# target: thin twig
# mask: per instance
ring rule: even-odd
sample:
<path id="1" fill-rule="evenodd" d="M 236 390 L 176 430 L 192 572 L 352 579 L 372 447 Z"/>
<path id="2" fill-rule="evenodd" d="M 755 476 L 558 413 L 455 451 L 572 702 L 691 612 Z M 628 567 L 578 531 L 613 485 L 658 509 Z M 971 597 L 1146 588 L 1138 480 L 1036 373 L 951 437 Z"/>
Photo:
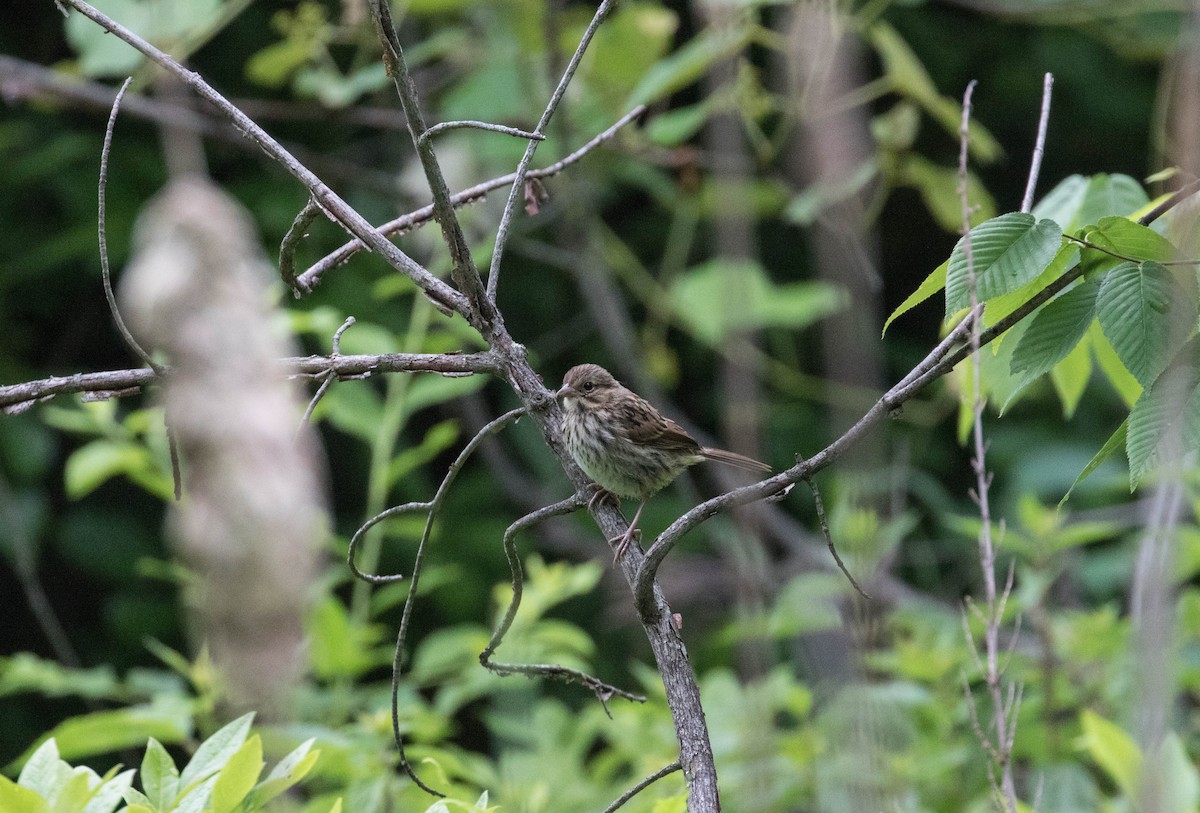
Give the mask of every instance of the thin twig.
<path id="1" fill-rule="evenodd" d="M 1044 147 L 1047 133 L 1053 83 L 1054 79 L 1053 74 L 1047 72 L 1044 76 L 1042 101 L 1036 138 L 1032 156 L 1030 169 L 1020 211 L 1027 213 L 1031 211 L 1035 192 L 1044 153 Z"/>
<path id="2" fill-rule="evenodd" d="M 581 671 L 554 664 L 520 664 L 495 662 L 490 659 L 515 619 L 523 592 L 523 574 L 515 540 L 517 533 L 549 518 L 573 512 L 588 504 L 588 497 L 578 492 L 569 498 L 527 514 L 510 525 L 503 536 L 503 547 L 511 570 L 513 594 L 505 613 L 479 657 L 482 666 L 499 675 L 519 674 L 528 677 L 545 677 L 584 685 L 593 692 L 610 718 L 607 701 L 615 696 L 636 702 L 645 702 L 646 698 L 611 685 Z"/>
<path id="3" fill-rule="evenodd" d="M 857 592 L 867 600 L 871 600 L 871 596 L 866 593 L 850 573 L 844 564 L 834 544 L 826 517 L 822 498 L 813 478 L 806 476 L 805 481 L 808 485 L 814 497 L 814 503 L 820 527 L 828 548 L 837 566 Z"/>
<path id="4" fill-rule="evenodd" d="M 544 134 L 526 131 L 515 127 L 471 120 L 441 122 L 429 127 L 417 137 L 417 143 L 421 144 L 428 139 L 443 132 L 454 129 L 467 128 L 479 129 L 508 135 L 519 138 L 541 141 L 545 139 Z"/>
<path id="5" fill-rule="evenodd" d="M 452 260 L 452 276 L 461 292 L 465 295 L 470 312 L 462 315 L 487 337 L 499 317 L 494 305 L 486 299 L 484 288 L 450 198 L 450 194 L 431 141 L 419 138 L 427 129 L 421 110 L 416 88 L 409 74 L 407 64 L 391 17 L 390 0 L 368 0 L 368 6 L 383 48 L 384 61 L 404 111 L 411 137 L 433 198 L 434 215 L 440 226 Z"/>
<path id="6" fill-rule="evenodd" d="M 993 538 L 989 496 L 991 479 L 986 468 L 986 445 L 983 434 L 983 416 L 985 403 L 981 389 L 980 320 L 976 319 L 972 321 L 969 343 L 972 372 L 971 394 L 973 417 L 972 431 L 974 450 L 972 463 L 976 479 L 974 496 L 980 513 L 981 525 L 978 539 L 980 562 L 984 580 L 985 601 L 984 618 L 984 642 L 986 666 L 986 685 L 992 700 L 995 741 L 986 747 L 1000 776 L 1000 794 L 1009 813 L 1017 813 L 1017 801 L 1011 761 L 1015 721 L 1007 715 L 1014 710 L 1004 701 L 1004 690 L 999 664 L 999 631 L 1004 604 L 1011 588 L 1011 577 L 1002 597 L 998 596 L 995 573 L 996 550 Z M 970 223 L 967 177 L 969 119 L 971 110 L 971 99 L 976 82 L 972 79 L 964 94 L 960 134 L 959 185 L 963 233 L 963 244 L 967 268 L 967 281 L 972 311 L 979 305 Z"/>
<path id="7" fill-rule="evenodd" d="M 330 371 L 322 377 L 322 382 L 307 406 L 297 429 L 298 434 L 304 426 L 308 424 L 317 405 L 328 391 L 332 384 L 337 378 L 331 367 Z M 353 316 L 349 316 L 335 332 L 331 342 L 331 360 L 340 357 L 340 340 L 345 331 L 355 324 L 356 320 Z"/>
<path id="8" fill-rule="evenodd" d="M 295 252 L 301 240 L 307 236 L 308 229 L 321 211 L 320 205 L 311 195 L 306 203 L 297 215 L 281 241 L 279 253 L 279 273 L 282 280 L 293 291 L 294 297 L 299 298 L 302 292 L 296 283 L 295 260 Z"/>
<path id="9" fill-rule="evenodd" d="M 489 352 L 465 354 L 418 354 L 398 353 L 394 354 L 290 357 L 280 360 L 280 369 L 285 374 L 315 378 L 319 378 L 330 372 L 340 379 L 364 378 L 377 374 L 404 372 L 434 372 L 449 376 L 463 376 L 481 373 L 493 373 L 498 369 L 496 358 Z M 138 368 L 54 377 L 0 387 L 0 411 L 14 415 L 43 400 L 60 394 L 87 393 L 94 395 L 92 400 L 133 394 L 160 377 L 152 368 Z M 162 370 L 164 375 L 171 373 L 169 365 Z"/>
<path id="10" fill-rule="evenodd" d="M 106 218 L 106 191 L 108 172 L 108 163 L 116 120 L 122 99 L 132 80 L 132 76 L 125 80 L 114 99 L 106 128 L 102 147 L 98 188 L 98 236 L 103 288 L 113 321 L 127 345 L 142 361 L 159 375 L 163 373 L 163 367 L 152 359 L 149 353 L 144 350 L 130 332 L 120 313 L 112 286 L 109 259 L 107 249 Z"/>
<path id="11" fill-rule="evenodd" d="M 551 177 L 558 174 L 616 135 L 618 131 L 645 111 L 644 105 L 635 108 L 576 150 L 562 159 L 544 168 L 528 171 L 526 179 Z M 346 243 L 317 262 L 298 277 L 297 283 L 302 290 L 311 291 L 319 282 L 324 273 L 345 263 L 354 255 L 365 248 L 362 242 L 356 239 Z M 430 204 L 378 226 L 379 233 L 392 237 L 402 234 L 433 219 L 433 205 Z M 451 197 L 451 204 L 455 207 L 460 207 L 482 200 L 488 192 L 512 184 L 517 176 L 514 172 L 481 183 L 459 192 Z"/>
<path id="12" fill-rule="evenodd" d="M 487 296 L 490 301 L 495 302 L 497 294 L 501 261 L 508 238 L 511 221 L 524 194 L 524 189 L 528 168 L 538 145 L 537 140 L 530 140 L 516 170 L 497 230 L 487 282 Z M 541 136 L 559 104 L 595 33 L 616 4 L 616 0 L 602 0 L 577 47 L 533 132 Z"/>
<path id="13" fill-rule="evenodd" d="M 160 378 L 164 372 L 163 366 L 155 361 L 148 352 L 141 347 L 127 327 L 120 313 L 112 286 L 110 264 L 107 249 L 106 218 L 106 193 L 109 159 L 115 124 L 122 100 L 132 80 L 131 76 L 125 80 L 114 99 L 106 128 L 101 154 L 101 163 L 98 186 L 98 236 L 103 288 L 114 323 L 128 346 Z M 182 498 L 182 477 L 180 455 L 176 438 L 164 407 L 163 418 L 164 429 L 168 444 L 169 459 L 172 473 L 173 495 L 176 502 Z"/>
<path id="14" fill-rule="evenodd" d="M 681 762 L 676 760 L 653 774 L 645 778 L 631 788 L 604 810 L 603 813 L 613 813 L 643 790 L 655 782 L 681 769 Z"/>
<path id="15" fill-rule="evenodd" d="M 359 570 L 354 560 L 358 543 L 370 528 L 386 519 L 415 511 L 427 511 L 426 520 L 414 559 L 412 574 L 399 628 L 393 659 L 391 703 L 393 734 L 402 768 L 422 790 L 439 797 L 444 795 L 425 784 L 416 774 L 406 755 L 399 726 L 399 680 L 402 672 L 404 647 L 421 571 L 421 566 L 434 521 L 452 484 L 466 462 L 483 440 L 527 412 L 525 406 L 510 411 L 488 423 L 468 443 L 451 465 L 432 499 L 425 502 L 412 502 L 390 508 L 371 518 L 358 529 L 352 537 L 347 555 L 348 566 L 356 577 L 373 584 L 387 583 L 403 579 L 403 575 L 386 575 L 366 574 Z"/>
<path id="16" fill-rule="evenodd" d="M 467 317 L 471 311 L 463 294 L 435 276 L 375 230 L 373 226 L 271 136 L 194 72 L 184 67 L 170 56 L 83 0 L 56 0 L 59 6 L 73 8 L 122 40 L 177 77 L 231 120 L 234 126 L 282 165 L 309 190 L 327 212 L 348 232 L 383 257 L 390 265 L 410 278 L 444 314 L 456 312 Z"/>

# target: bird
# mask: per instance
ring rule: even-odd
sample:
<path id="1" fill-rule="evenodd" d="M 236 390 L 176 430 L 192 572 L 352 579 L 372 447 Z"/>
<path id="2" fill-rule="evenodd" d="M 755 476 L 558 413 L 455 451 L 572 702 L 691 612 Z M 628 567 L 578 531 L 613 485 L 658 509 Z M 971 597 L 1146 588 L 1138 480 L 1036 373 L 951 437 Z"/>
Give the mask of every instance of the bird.
<path id="1" fill-rule="evenodd" d="M 554 395 L 563 402 L 562 438 L 569 453 L 576 463 L 600 488 L 589 503 L 591 508 L 598 499 L 635 498 L 641 502 L 624 536 L 608 540 L 616 545 L 614 562 L 622 558 L 632 541 L 643 509 L 649 499 L 676 479 L 686 468 L 705 460 L 713 460 L 750 471 L 768 473 L 774 471 L 771 466 L 749 457 L 722 449 L 702 446 L 676 422 L 664 416 L 650 403 L 623 385 L 601 366 L 589 363 L 575 366 L 566 373 L 562 386 Z"/>

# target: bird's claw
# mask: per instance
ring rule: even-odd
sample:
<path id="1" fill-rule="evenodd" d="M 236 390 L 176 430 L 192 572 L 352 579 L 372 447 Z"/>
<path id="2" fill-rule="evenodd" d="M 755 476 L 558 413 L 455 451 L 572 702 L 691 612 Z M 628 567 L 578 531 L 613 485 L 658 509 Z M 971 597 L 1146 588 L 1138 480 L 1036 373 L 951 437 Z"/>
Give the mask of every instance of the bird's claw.
<path id="1" fill-rule="evenodd" d="M 598 484 L 593 483 L 594 492 L 588 502 L 587 507 L 589 511 L 594 511 L 601 505 L 607 502 L 620 509 L 620 498 L 612 492 L 608 491 Z"/>
<path id="2" fill-rule="evenodd" d="M 607 541 L 611 544 L 615 544 L 614 559 L 614 564 L 618 563 L 623 557 L 627 551 L 631 543 L 636 539 L 640 545 L 641 539 L 641 530 L 632 526 L 622 536 L 613 538 Z"/>

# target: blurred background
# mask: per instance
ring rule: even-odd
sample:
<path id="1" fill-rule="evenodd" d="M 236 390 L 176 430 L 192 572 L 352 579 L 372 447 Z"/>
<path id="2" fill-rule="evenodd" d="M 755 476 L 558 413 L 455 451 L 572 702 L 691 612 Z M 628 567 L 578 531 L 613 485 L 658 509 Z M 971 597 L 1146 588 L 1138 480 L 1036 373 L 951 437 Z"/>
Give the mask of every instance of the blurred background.
<path id="1" fill-rule="evenodd" d="M 503 260 L 498 300 L 509 329 L 553 389 L 573 364 L 596 361 L 706 441 L 786 467 L 835 440 L 944 335 L 940 295 L 884 326 L 884 321 L 949 254 L 962 228 L 957 185 L 961 93 L 975 79 L 969 186 L 973 223 L 1021 207 L 1047 71 L 1055 82 L 1038 197 L 1077 174 L 1126 215 L 1164 190 L 1150 175 L 1177 163 L 1179 110 L 1196 90 L 1188 3 L 1072 1 L 622 2 L 600 30 L 532 162 L 540 168 L 568 155 L 640 103 L 648 112 L 560 174 L 541 180 L 541 201 L 518 216 Z M 832 568 L 808 490 L 714 520 L 687 537 L 659 574 L 697 669 L 728 810 L 983 810 L 991 804 L 990 768 L 963 695 L 987 706 L 972 643 L 963 636 L 963 600 L 982 584 L 960 375 L 930 386 L 817 480 L 842 557 L 875 600 L 864 603 Z M 148 735 L 182 754 L 241 707 L 235 677 L 214 666 L 211 633 L 190 594 L 217 577 L 164 530 L 173 488 L 160 398 L 139 395 L 95 403 L 66 395 L 0 419 L 0 771 L 11 777 L 40 737 L 53 732 L 65 758 L 97 768 L 136 763 Z M 463 801 L 487 791 L 502 811 L 596 810 L 677 755 L 674 735 L 630 596 L 587 516 L 553 520 L 518 538 L 527 571 L 525 603 L 499 660 L 566 663 L 650 696 L 645 706 L 611 701 L 611 719 L 585 690 L 488 675 L 476 660 L 510 595 L 501 535 L 518 516 L 569 495 L 569 485 L 535 428 L 524 421 L 485 445 L 463 470 L 434 526 L 400 689 L 402 726 L 422 774 Z M 110 322 L 96 245 L 96 184 L 105 123 L 119 81 L 134 76 L 113 138 L 107 194 L 108 246 L 117 279 L 135 254 L 135 220 L 170 179 L 204 176 L 248 211 L 268 269 L 307 192 L 202 102 L 77 13 L 65 19 L 49 0 L 0 7 L 0 383 L 140 366 Z M 1145 508 L 1117 454 L 1057 503 L 1124 418 L 1131 394 L 1085 373 L 1079 388 L 1045 379 L 985 418 L 1001 578 L 1012 568 L 1016 585 L 1004 618 L 1007 678 L 1023 687 L 1014 746 L 1018 795 L 1041 811 L 1120 809 L 1137 794 L 1115 753 L 1136 756 L 1137 690 L 1129 599 Z M 396 772 L 389 716 L 389 667 L 407 581 L 378 588 L 352 581 L 343 561 L 351 533 L 388 506 L 429 499 L 458 451 L 481 426 L 518 402 L 501 380 L 394 375 L 335 383 L 316 408 L 315 504 L 329 504 L 295 613 L 305 643 L 293 676 L 254 696 L 270 754 L 314 736 L 322 753 L 305 793 L 276 804 L 315 810 L 342 795 L 349 811 L 424 810 L 431 801 Z M 430 200 L 363 1 L 103 0 L 98 7 L 195 69 L 375 224 L 422 207 Z M 428 122 L 470 118 L 532 129 L 595 7 L 565 0 L 414 0 L 392 6 Z M 292 336 L 294 354 L 323 353 L 347 316 L 342 353 L 476 351 L 481 341 L 461 319 L 446 319 L 378 258 L 360 253 L 298 300 L 277 280 L 263 291 L 265 327 Z M 1197 728 L 1200 542 L 1185 489 L 1171 575 L 1168 729 L 1176 731 L 1174 811 L 1197 805 Z M 526 143 L 495 133 L 459 129 L 436 137 L 437 153 L 452 191 L 513 171 Z M 416 514 L 378 525 L 365 539 L 359 564 L 370 572 L 409 574 L 425 517 Z M 652 536 L 697 502 L 741 481 L 700 466 L 649 503 L 640 526 Z M 460 211 L 478 265 L 487 268 L 506 188 Z M 402 249 L 443 277 L 450 263 L 436 226 L 395 237 Z M 340 229 L 319 218 L 295 256 L 301 271 L 346 241 Z M 292 623 L 234 595 L 235 620 L 274 642 Z M 628 810 L 682 810 L 678 775 L 629 803 Z M 290 432 L 317 383 L 308 380 L 278 421 Z M 296 563 L 278 552 L 261 560 L 263 580 Z M 989 382 L 997 404 L 1011 393 Z"/>

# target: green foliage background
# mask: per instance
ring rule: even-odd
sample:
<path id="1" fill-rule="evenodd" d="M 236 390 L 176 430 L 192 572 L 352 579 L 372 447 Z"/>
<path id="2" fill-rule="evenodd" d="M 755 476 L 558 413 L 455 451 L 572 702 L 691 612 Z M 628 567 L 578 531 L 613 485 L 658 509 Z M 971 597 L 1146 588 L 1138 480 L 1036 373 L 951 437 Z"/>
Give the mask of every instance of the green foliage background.
<path id="1" fill-rule="evenodd" d="M 948 260 L 949 313 L 964 305 L 956 269 L 958 101 L 966 82 L 977 78 L 972 186 L 977 223 L 1018 208 L 1046 70 L 1057 78 L 1040 191 L 1059 190 L 1030 221 L 994 219 L 980 228 L 1031 239 L 1051 263 L 1061 233 L 1096 224 L 1091 240 L 1128 238 L 1102 215 L 1129 215 L 1160 190 L 1140 180 L 1162 168 L 1163 65 L 1177 44 L 1178 15 L 1067 2 L 1012 3 L 1003 17 L 923 1 L 845 5 L 845 25 L 861 41 L 874 155 L 837 184 L 797 186 L 780 169 L 792 127 L 773 71 L 786 4 L 746 3 L 728 27 L 706 27 L 699 4 L 626 2 L 601 31 L 535 163 L 559 159 L 641 101 L 652 105 L 646 122 L 551 181 L 537 217 L 522 216 L 506 257 L 498 304 L 549 383 L 581 360 L 613 363 L 588 304 L 588 274 L 616 285 L 631 316 L 636 363 L 701 427 L 721 423 L 716 371 L 731 330 L 761 329 L 765 358 L 763 456 L 780 467 L 824 447 L 838 432 L 830 407 L 860 413 L 872 399 L 827 380 L 818 362 L 822 321 L 853 306 L 841 289 L 816 279 L 809 226 L 833 203 L 871 185 L 887 314 Z M 845 580 L 798 564 L 789 550 L 746 544 L 728 521 L 691 537 L 669 563 L 666 584 L 698 672 L 728 810 L 830 809 L 981 810 L 989 804 L 988 761 L 971 728 L 962 677 L 983 709 L 981 682 L 962 632 L 960 601 L 979 585 L 969 454 L 959 445 L 961 376 L 930 388 L 883 432 L 888 466 L 865 472 L 849 466 L 822 475 L 835 537 L 855 574 L 882 567 L 895 582 L 885 601 L 854 612 Z M 182 757 L 221 727 L 220 685 L 204 655 L 187 640 L 178 587 L 185 577 L 161 539 L 170 475 L 158 412 L 149 398 L 85 404 L 65 396 L 0 421 L 0 766 L 11 779 L 48 733 L 62 758 L 104 772 L 118 762 L 139 766 L 149 737 Z M 420 771 L 465 806 L 495 804 L 505 811 L 600 810 L 626 787 L 675 758 L 675 736 L 628 600 L 593 526 L 581 517 L 521 539 L 529 578 L 522 613 L 501 652 L 505 660 L 562 662 L 647 693 L 648 703 L 600 705 L 580 690 L 490 676 L 476 659 L 509 595 L 501 533 L 521 513 L 567 494 L 566 479 L 527 424 L 504 434 L 503 455 L 523 476 L 515 483 L 479 460 L 461 476 L 436 531 L 401 694 L 402 722 Z M 1006 621 L 1025 620 L 1007 675 L 1024 686 L 1016 740 L 1020 795 L 1044 811 L 1123 809 L 1136 797 L 1143 758 L 1130 735 L 1137 696 L 1127 601 L 1139 526 L 1129 484 L 1154 475 L 1150 441 L 1126 446 L 1123 417 L 1166 364 L 1167 351 L 1131 364 L 1056 355 L 1086 334 L 1099 291 L 1082 287 L 1003 344 L 982 375 L 1001 418 L 987 417 L 996 517 L 1003 517 L 1002 568 L 1013 562 L 1017 583 Z M 430 497 L 447 464 L 480 422 L 514 405 L 497 382 L 395 376 L 335 385 L 316 412 L 329 462 L 335 521 L 327 574 L 313 589 L 309 675 L 291 716 L 256 729 L 270 765 L 313 738 L 321 753 L 299 797 L 278 797 L 271 805 L 308 810 L 425 810 L 432 802 L 396 773 L 388 715 L 388 668 L 403 588 L 353 585 L 339 560 L 355 527 L 385 506 Z M 426 203 L 369 24 L 338 3 L 111 0 L 100 7 L 180 57 L 278 137 L 305 150 L 313 167 L 374 223 Z M 134 366 L 108 319 L 95 244 L 95 186 L 106 106 L 13 92 L 0 123 L 0 381 Z M 593 8 L 587 3 L 416 0 L 395 7 L 430 120 L 475 119 L 531 126 Z M 342 339 L 343 352 L 442 351 L 479 346 L 464 324 L 443 319 L 379 260 L 361 255 L 299 302 L 278 294 L 305 352 L 327 352 L 329 337 L 348 314 L 359 321 Z M 0 56 L 53 67 L 60 82 L 135 75 L 135 92 L 153 93 L 153 78 L 129 48 L 41 0 L 0 9 Z M 1178 713 L 1161 764 L 1179 790 L 1170 811 L 1197 808 L 1197 728 L 1200 532 L 1188 525 L 1177 539 Z M 697 151 L 706 121 L 729 110 L 741 117 L 753 166 L 747 191 L 762 262 L 733 264 L 709 238 L 723 200 Z M 117 124 L 108 194 L 108 242 L 115 269 L 125 264 L 136 213 L 167 178 L 158 130 L 126 112 Z M 258 153 L 214 140 L 205 149 L 212 177 L 253 211 L 271 255 L 307 195 Z M 454 189 L 512 171 L 524 143 L 464 129 L 438 138 L 439 155 Z M 941 302 L 899 316 L 878 346 L 890 384 L 939 338 Z M 380 572 L 408 572 L 420 525 L 393 522 L 366 550 Z M 35 619 L 25 588 L 33 578 L 45 591 L 80 663 L 62 663 Z M 644 526 L 659 530 L 711 488 L 703 474 L 648 505 Z M 502 194 L 462 212 L 478 261 L 485 266 Z M 449 268 L 435 228 L 400 238 L 406 250 L 440 274 Z M 1110 206 L 1095 217 L 1061 215 L 1072 184 L 1102 190 Z M 629 810 L 683 810 L 678 775 L 630 803 Z M 318 222 L 298 259 L 313 262 L 344 240 L 338 229 Z M 724 321 L 720 285 L 729 273 L 744 281 L 751 306 Z M 1131 451 L 1131 472 L 1109 456 L 1054 509 L 1108 438 Z M 741 53 L 734 82 L 714 90 L 703 83 L 714 62 Z M 812 502 L 798 488 L 784 508 L 812 529 Z M 1167 279 L 1164 267 L 1122 267 L 1107 272 Z M 1144 400 L 1126 430 L 1149 435 Z"/>

